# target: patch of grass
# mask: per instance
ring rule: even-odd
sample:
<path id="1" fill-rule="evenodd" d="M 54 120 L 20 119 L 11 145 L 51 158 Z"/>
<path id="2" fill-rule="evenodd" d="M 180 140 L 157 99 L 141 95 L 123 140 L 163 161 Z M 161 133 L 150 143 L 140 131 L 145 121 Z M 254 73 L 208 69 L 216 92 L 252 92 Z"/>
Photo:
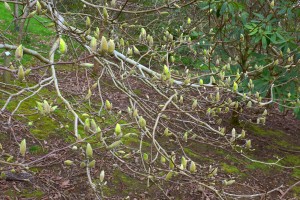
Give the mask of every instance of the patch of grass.
<path id="1" fill-rule="evenodd" d="M 46 52 L 50 50 L 49 39 L 50 37 L 55 36 L 55 32 L 50 28 L 46 28 L 44 25 L 48 24 L 50 21 L 48 18 L 41 16 L 36 15 L 32 18 L 25 20 L 24 36 L 22 42 L 23 46 L 27 48 L 33 49 L 39 52 Z M 7 31 L 2 33 L 11 41 L 16 42 L 19 34 L 15 29 L 13 21 L 13 17 L 9 11 L 5 9 L 4 3 L 0 3 L 0 11 L 1 15 L 0 22 L 0 30 L 5 30 Z M 34 61 L 34 57 L 24 54 L 22 61 L 23 66 L 31 65 Z M 48 55 L 47 53 L 41 54 L 47 57 Z M 0 58 L 0 62 L 3 62 L 2 58 Z M 10 4 L 12 9 L 14 5 Z M 1 49 L 0 53 L 5 50 Z"/>

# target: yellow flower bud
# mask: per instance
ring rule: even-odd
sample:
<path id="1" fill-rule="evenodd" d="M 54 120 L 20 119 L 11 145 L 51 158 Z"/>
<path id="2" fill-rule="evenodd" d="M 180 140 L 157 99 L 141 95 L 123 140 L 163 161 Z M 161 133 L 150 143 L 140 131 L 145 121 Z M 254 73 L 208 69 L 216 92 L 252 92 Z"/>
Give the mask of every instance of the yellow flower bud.
<path id="1" fill-rule="evenodd" d="M 17 60 L 21 60 L 23 56 L 23 48 L 22 44 L 18 46 L 15 52 L 15 57 Z"/>
<path id="2" fill-rule="evenodd" d="M 95 166 L 96 161 L 94 160 L 92 160 L 88 165 L 89 169 L 90 168 L 96 167 Z"/>
<path id="3" fill-rule="evenodd" d="M 119 140 L 112 143 L 112 144 L 107 147 L 107 149 L 110 149 L 108 150 L 115 148 L 119 146 L 122 142 L 123 141 Z"/>
<path id="4" fill-rule="evenodd" d="M 108 101 L 110 100 L 106 100 L 105 102 L 105 106 L 108 111 L 110 111 L 112 108 L 112 104 Z"/>
<path id="5" fill-rule="evenodd" d="M 94 37 L 93 36 L 90 42 L 90 46 L 91 50 L 95 52 L 97 48 L 97 39 Z"/>
<path id="6" fill-rule="evenodd" d="M 18 71 L 18 77 L 19 81 L 23 81 L 25 77 L 25 73 L 22 65 L 20 65 Z"/>
<path id="7" fill-rule="evenodd" d="M 88 15 L 86 18 L 86 26 L 89 27 L 91 26 L 91 21 Z"/>
<path id="8" fill-rule="evenodd" d="M 104 21 L 107 21 L 109 16 L 106 8 L 103 8 L 103 15 Z"/>
<path id="9" fill-rule="evenodd" d="M 121 134 L 122 133 L 120 124 L 117 123 L 115 129 L 115 133 L 117 136 Z"/>
<path id="10" fill-rule="evenodd" d="M 196 163 L 195 165 L 194 161 L 191 161 L 189 170 L 190 170 L 191 173 L 195 173 L 197 171 L 196 168 Z"/>
<path id="11" fill-rule="evenodd" d="M 105 173 L 103 169 L 100 173 L 100 174 L 99 178 L 101 183 L 104 181 Z"/>
<path id="12" fill-rule="evenodd" d="M 191 19 L 189 17 L 187 20 L 187 24 L 191 24 Z"/>
<path id="13" fill-rule="evenodd" d="M 64 163 L 66 166 L 70 166 L 73 165 L 73 161 L 69 160 L 65 160 Z"/>
<path id="14" fill-rule="evenodd" d="M 107 51 L 108 53 L 108 44 L 106 38 L 103 36 L 102 35 L 100 46 L 99 51 L 102 55 L 106 53 Z"/>
<path id="15" fill-rule="evenodd" d="M 60 38 L 59 43 L 59 49 L 62 54 L 64 54 L 67 50 L 67 46 L 65 42 L 62 38 Z"/>
<path id="16" fill-rule="evenodd" d="M 20 153 L 24 158 L 26 151 L 26 139 L 23 139 L 20 144 Z"/>
<path id="17" fill-rule="evenodd" d="M 93 150 L 90 144 L 91 143 L 87 143 L 86 150 L 86 156 L 89 157 L 93 157 Z"/>
<path id="18" fill-rule="evenodd" d="M 9 4 L 6 2 L 4 2 L 5 8 L 10 12 L 11 12 L 11 8 Z"/>
<path id="19" fill-rule="evenodd" d="M 115 45 L 114 41 L 110 39 L 108 43 L 108 52 L 109 54 L 113 54 L 115 49 Z"/>

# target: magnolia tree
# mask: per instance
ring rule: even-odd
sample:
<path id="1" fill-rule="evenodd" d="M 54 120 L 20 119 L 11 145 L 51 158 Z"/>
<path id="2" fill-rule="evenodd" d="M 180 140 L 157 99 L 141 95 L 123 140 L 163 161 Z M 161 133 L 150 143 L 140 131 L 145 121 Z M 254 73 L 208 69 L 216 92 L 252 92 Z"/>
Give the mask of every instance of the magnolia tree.
<path id="1" fill-rule="evenodd" d="M 17 97 L 23 97 L 8 117 L 8 125 L 23 102 L 39 93 L 43 88 L 53 86 L 57 95 L 66 107 L 58 107 L 43 99 L 35 105 L 40 115 L 49 115 L 57 109 L 65 109 L 72 114 L 73 126 L 73 135 L 76 140 L 75 144 L 84 148 L 85 153 L 80 164 L 70 160 L 63 161 L 67 165 L 79 165 L 86 168 L 87 178 L 98 199 L 103 197 L 102 188 L 105 184 L 105 170 L 100 172 L 100 182 L 95 182 L 96 177 L 92 177 L 90 171 L 95 165 L 93 145 L 87 142 L 92 140 L 114 156 L 117 162 L 138 176 L 145 177 L 145 184 L 157 186 L 167 195 L 162 186 L 166 182 L 179 178 L 188 178 L 190 183 L 213 192 L 215 197 L 220 199 L 236 195 L 223 192 L 222 187 L 236 183 L 234 179 L 226 179 L 219 177 L 217 163 L 204 165 L 193 160 L 184 152 L 185 146 L 191 141 L 200 145 L 204 143 L 219 148 L 230 149 L 250 160 L 246 152 L 252 149 L 251 140 L 247 138 L 247 132 L 238 126 L 231 129 L 224 127 L 230 122 L 226 118 L 231 118 L 232 124 L 237 125 L 242 122 L 265 124 L 269 107 L 278 104 L 284 108 L 293 109 L 297 115 L 299 108 L 299 88 L 293 86 L 293 90 L 286 99 L 275 89 L 295 83 L 300 82 L 297 76 L 287 80 L 283 76 L 299 70 L 298 61 L 299 51 L 292 33 L 288 35 L 288 30 L 296 29 L 298 24 L 288 26 L 287 18 L 281 19 L 277 16 L 288 14 L 291 19 L 297 19 L 295 12 L 297 5 L 287 2 L 292 7 L 288 9 L 284 2 L 266 4 L 260 1 L 251 1 L 244 3 L 189 0 L 191 1 L 150 1 L 142 7 L 128 1 L 77 1 L 75 7 L 73 2 L 63 1 L 3 1 L 7 11 L 13 15 L 15 24 L 19 29 L 17 41 L 11 41 L 6 37 L 5 30 L 1 30 L 1 41 L 0 48 L 14 53 L 14 62 L 0 67 L 6 81 L 0 85 L 19 84 L 17 92 L 7 90 L 3 96 L 5 103 L 1 107 L 1 112 L 5 112 L 9 104 Z M 76 103 L 66 98 L 61 86 L 57 71 L 61 66 L 85 70 L 88 83 L 83 89 L 85 95 L 79 96 Z M 43 29 L 56 33 L 49 40 L 51 45 L 47 53 L 23 45 L 27 22 L 38 15 L 48 20 Z M 103 86 L 100 81 L 105 78 L 109 79 L 113 86 L 128 99 L 127 107 L 116 105 L 118 100 L 103 95 Z M 78 102 L 87 102 L 92 109 L 100 100 L 101 108 L 90 112 L 82 111 Z M 24 54 L 34 57 L 39 66 L 22 66 Z M 50 153 L 35 161 L 24 161 L 18 164 L 26 170 L 51 154 Z M 124 143 L 126 138 L 138 138 L 140 146 L 133 147 Z M 46 73 L 38 79 L 30 80 L 28 74 L 37 73 L 48 68 Z M 116 116 L 112 126 L 103 127 L 102 122 L 112 115 Z M 20 144 L 20 156 L 25 156 L 27 141 L 23 140 Z M 265 76 L 269 76 L 263 88 L 255 85 Z M 136 94 L 135 85 L 142 89 L 142 94 Z M 247 117 L 254 109 L 257 114 Z M 135 131 L 123 131 L 129 128 Z M 277 24 L 272 27 L 269 23 Z M 286 35 L 281 35 L 284 30 Z M 149 143 L 150 147 L 144 144 Z"/>

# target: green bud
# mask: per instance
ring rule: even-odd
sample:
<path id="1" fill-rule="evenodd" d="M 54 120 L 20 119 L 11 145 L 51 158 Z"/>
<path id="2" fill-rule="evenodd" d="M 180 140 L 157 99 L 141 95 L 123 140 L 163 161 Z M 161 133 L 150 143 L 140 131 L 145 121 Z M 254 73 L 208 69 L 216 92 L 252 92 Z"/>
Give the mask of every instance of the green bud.
<path id="1" fill-rule="evenodd" d="M 108 52 L 109 54 L 113 54 L 115 49 L 115 44 L 113 40 L 109 40 L 108 45 Z"/>
<path id="2" fill-rule="evenodd" d="M 90 168 L 96 167 L 95 166 L 96 161 L 94 160 L 92 160 L 88 165 L 89 169 Z"/>
<path id="3" fill-rule="evenodd" d="M 122 133 L 120 124 L 117 123 L 115 129 L 115 133 L 117 136 L 121 134 Z"/>
<path id="4" fill-rule="evenodd" d="M 146 128 L 146 121 L 141 115 L 139 118 L 139 124 L 143 130 L 144 129 Z"/>
<path id="5" fill-rule="evenodd" d="M 86 156 L 90 158 L 93 157 L 93 150 L 90 144 L 91 143 L 87 143 L 86 150 Z"/>
<path id="6" fill-rule="evenodd" d="M 147 161 L 148 163 L 149 157 L 147 153 L 143 153 L 143 159 L 146 163 Z"/>
<path id="7" fill-rule="evenodd" d="M 26 151 L 26 139 L 23 139 L 20 144 L 20 153 L 24 158 Z"/>
<path id="8" fill-rule="evenodd" d="M 110 111 L 112 109 L 112 105 L 109 100 L 106 100 L 105 102 L 105 106 L 108 111 Z"/>
<path id="9" fill-rule="evenodd" d="M 62 38 L 60 38 L 59 43 L 59 49 L 62 54 L 66 53 L 67 49 L 67 46 L 65 42 Z"/>
<path id="10" fill-rule="evenodd" d="M 194 161 L 191 161 L 189 170 L 190 170 L 191 173 L 195 173 L 197 171 L 196 168 L 196 163 L 195 165 Z"/>
<path id="11" fill-rule="evenodd" d="M 66 166 L 70 166 L 73 165 L 73 161 L 69 160 L 65 160 L 64 163 Z"/>
<path id="12" fill-rule="evenodd" d="M 22 65 L 20 65 L 18 69 L 18 77 L 19 81 L 23 81 L 25 77 L 25 73 Z"/>
<path id="13" fill-rule="evenodd" d="M 99 51 L 102 55 L 106 53 L 107 51 L 108 53 L 108 44 L 106 38 L 103 36 L 102 35 L 100 46 Z"/>
<path id="14" fill-rule="evenodd" d="M 109 148 L 109 150 L 117 147 L 121 144 L 123 143 L 121 142 L 123 141 L 119 140 L 112 143 L 112 144 L 107 147 L 108 150 Z"/>

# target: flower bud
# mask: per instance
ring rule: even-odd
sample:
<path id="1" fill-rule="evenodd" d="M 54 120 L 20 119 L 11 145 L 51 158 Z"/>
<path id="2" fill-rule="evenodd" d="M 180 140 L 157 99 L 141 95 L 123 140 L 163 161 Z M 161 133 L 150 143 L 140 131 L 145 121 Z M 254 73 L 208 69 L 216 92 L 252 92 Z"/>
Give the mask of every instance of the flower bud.
<path id="1" fill-rule="evenodd" d="M 90 99 L 90 98 L 92 95 L 92 93 L 90 89 L 89 89 L 87 94 L 84 99 L 86 100 Z"/>
<path id="2" fill-rule="evenodd" d="M 11 12 L 11 8 L 9 4 L 6 2 L 4 2 L 5 8 L 10 12 Z"/>
<path id="3" fill-rule="evenodd" d="M 69 160 L 65 160 L 64 163 L 66 166 L 70 166 L 73 165 L 73 161 Z"/>
<path id="4" fill-rule="evenodd" d="M 192 110 L 194 110 L 197 106 L 198 104 L 197 99 L 194 99 L 192 105 Z"/>
<path id="5" fill-rule="evenodd" d="M 173 175 L 173 171 L 169 171 L 165 178 L 166 182 L 167 181 L 171 179 Z"/>
<path id="6" fill-rule="evenodd" d="M 250 149 L 252 147 L 251 142 L 251 140 L 246 140 L 246 145 L 245 143 L 246 148 Z"/>
<path id="7" fill-rule="evenodd" d="M 166 160 L 167 159 L 163 156 L 161 156 L 160 162 L 163 164 L 165 164 Z"/>
<path id="8" fill-rule="evenodd" d="M 102 35 L 100 46 L 99 51 L 102 55 L 106 53 L 107 51 L 108 53 L 108 44 L 106 38 L 103 36 Z"/>
<path id="9" fill-rule="evenodd" d="M 147 153 L 143 153 L 143 159 L 146 163 L 147 161 L 148 163 L 149 157 Z"/>
<path id="10" fill-rule="evenodd" d="M 60 38 L 59 43 L 59 49 L 62 54 L 64 54 L 67 50 L 67 46 L 65 42 L 62 38 Z"/>
<path id="11" fill-rule="evenodd" d="M 144 129 L 146 128 L 146 121 L 141 115 L 139 118 L 139 124 L 143 130 Z"/>
<path id="12" fill-rule="evenodd" d="M 38 14 L 41 14 L 42 7 L 39 1 L 37 1 L 36 4 L 36 10 Z"/>
<path id="13" fill-rule="evenodd" d="M 91 143 L 87 143 L 86 150 L 86 156 L 90 158 L 93 157 L 93 150 L 90 144 Z"/>
<path id="14" fill-rule="evenodd" d="M 183 136 L 183 140 L 186 142 L 187 142 L 188 136 L 188 132 L 185 132 Z"/>
<path id="15" fill-rule="evenodd" d="M 132 48 L 128 47 L 127 52 L 127 56 L 132 56 L 133 52 Z"/>
<path id="16" fill-rule="evenodd" d="M 104 6 L 103 11 L 103 15 L 104 21 L 107 21 L 109 16 L 106 8 Z"/>
<path id="17" fill-rule="evenodd" d="M 191 173 L 195 173 L 197 171 L 196 168 L 196 163 L 195 165 L 194 161 L 191 161 L 189 170 L 190 170 Z"/>
<path id="18" fill-rule="evenodd" d="M 115 44 L 113 40 L 111 38 L 108 43 L 108 52 L 109 54 L 113 54 L 115 49 Z"/>
<path id="19" fill-rule="evenodd" d="M 22 44 L 18 46 L 15 52 L 15 57 L 17 60 L 21 60 L 23 56 L 23 48 Z"/>
<path id="20" fill-rule="evenodd" d="M 18 77 L 19 81 L 23 81 L 25 77 L 25 73 L 22 65 L 20 65 L 18 71 Z"/>
<path id="21" fill-rule="evenodd" d="M 89 169 L 90 168 L 96 167 L 95 166 L 96 161 L 94 160 L 92 160 L 88 165 Z"/>
<path id="22" fill-rule="evenodd" d="M 87 16 L 86 21 L 86 26 L 89 27 L 91 26 L 91 21 L 89 17 L 90 16 Z"/>
<path id="23" fill-rule="evenodd" d="M 238 85 L 235 81 L 233 84 L 233 91 L 236 92 L 237 92 L 238 88 Z"/>
<path id="24" fill-rule="evenodd" d="M 95 52 L 97 48 L 97 39 L 94 37 L 93 36 L 90 42 L 90 46 L 91 50 Z"/>
<path id="25" fill-rule="evenodd" d="M 26 139 L 23 139 L 20 144 L 20 153 L 24 158 L 26 151 Z"/>
<path id="26" fill-rule="evenodd" d="M 135 47 L 137 46 L 133 46 L 133 50 L 134 54 L 140 55 L 140 51 Z"/>
<path id="27" fill-rule="evenodd" d="M 119 146 L 122 142 L 123 141 L 119 140 L 112 143 L 112 144 L 107 147 L 107 149 L 110 149 L 108 150 L 115 148 Z"/>
<path id="28" fill-rule="evenodd" d="M 125 45 L 124 39 L 122 37 L 119 42 L 120 46 L 120 47 L 124 47 Z"/>
<path id="29" fill-rule="evenodd" d="M 275 5 L 275 1 L 273 0 L 272 0 L 270 4 L 270 7 L 273 9 Z"/>
<path id="30" fill-rule="evenodd" d="M 187 161 L 185 157 L 183 156 L 182 155 L 181 162 L 181 163 L 183 167 L 183 169 L 186 169 L 187 165 Z"/>
<path id="31" fill-rule="evenodd" d="M 191 24 L 191 19 L 189 18 L 188 17 L 187 22 L 188 25 Z"/>
<path id="32" fill-rule="evenodd" d="M 112 108 L 112 104 L 108 101 L 110 100 L 106 100 L 105 102 L 105 106 L 108 111 L 110 111 Z"/>
<path id="33" fill-rule="evenodd" d="M 117 123 L 115 129 L 115 133 L 117 136 L 121 134 L 122 133 L 120 124 Z"/>
<path id="34" fill-rule="evenodd" d="M 99 178 L 101 183 L 104 181 L 105 173 L 103 169 L 100 173 L 100 174 Z"/>

